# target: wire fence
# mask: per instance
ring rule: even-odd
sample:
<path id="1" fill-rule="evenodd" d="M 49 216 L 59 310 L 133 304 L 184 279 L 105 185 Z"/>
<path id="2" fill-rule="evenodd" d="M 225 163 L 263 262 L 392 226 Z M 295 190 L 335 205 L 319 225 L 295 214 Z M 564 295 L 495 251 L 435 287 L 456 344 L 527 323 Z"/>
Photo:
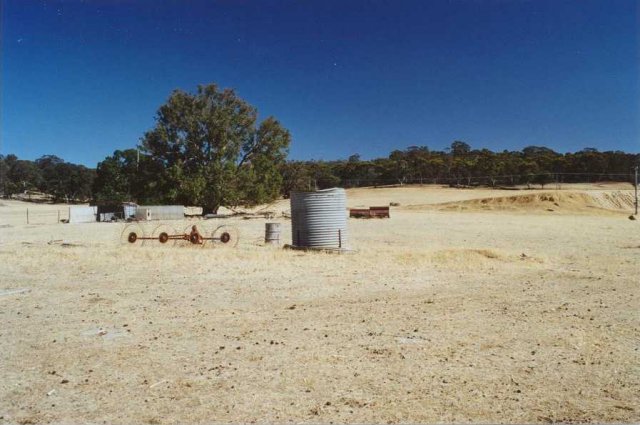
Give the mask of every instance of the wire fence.
<path id="1" fill-rule="evenodd" d="M 634 178 L 632 174 L 624 173 L 538 173 L 534 174 L 479 175 L 469 175 L 422 177 L 374 178 L 358 178 L 341 180 L 341 185 L 346 188 L 363 187 L 417 185 L 445 185 L 455 187 L 472 187 L 481 186 L 505 189 L 517 189 L 523 186 L 529 188 L 554 189 L 558 190 L 567 189 L 574 189 L 576 184 L 604 184 L 617 183 L 621 185 L 628 184 L 630 190 L 634 187 Z M 603 190 L 596 186 L 590 187 L 585 186 L 583 190 Z M 317 180 L 310 185 L 319 185 Z"/>
<path id="2" fill-rule="evenodd" d="M 27 208 L 14 209 L 13 207 L 10 211 L 3 211 L 0 208 L 0 224 L 8 224 L 12 225 L 25 224 L 47 224 L 66 223 L 69 219 L 69 208 L 46 209 L 36 208 Z"/>

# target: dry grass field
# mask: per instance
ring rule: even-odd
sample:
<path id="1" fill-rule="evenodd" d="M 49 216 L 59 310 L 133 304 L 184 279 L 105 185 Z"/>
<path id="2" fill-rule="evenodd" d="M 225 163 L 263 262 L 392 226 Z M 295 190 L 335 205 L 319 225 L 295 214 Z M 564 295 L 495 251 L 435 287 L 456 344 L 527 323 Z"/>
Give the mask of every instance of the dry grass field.
<path id="1" fill-rule="evenodd" d="M 191 222 L 204 226 L 235 224 L 243 237 L 237 248 L 210 248 L 118 245 L 123 224 L 21 224 L 24 208 L 55 211 L 59 207 L 0 200 L 0 422 L 26 424 L 59 422 L 74 423 L 156 424 L 230 422 L 377 423 L 458 422 L 640 422 L 640 221 L 630 221 L 632 191 L 628 185 L 578 185 L 564 190 L 512 191 L 418 187 L 348 190 L 350 207 L 399 203 L 389 219 L 349 220 L 349 237 L 354 253 L 346 255 L 293 251 L 263 246 L 265 219 L 232 219 L 167 223 L 181 230 Z M 283 243 L 290 242 L 290 223 L 283 217 L 269 220 L 283 222 Z M 287 200 L 265 207 L 278 213 L 288 209 Z"/>

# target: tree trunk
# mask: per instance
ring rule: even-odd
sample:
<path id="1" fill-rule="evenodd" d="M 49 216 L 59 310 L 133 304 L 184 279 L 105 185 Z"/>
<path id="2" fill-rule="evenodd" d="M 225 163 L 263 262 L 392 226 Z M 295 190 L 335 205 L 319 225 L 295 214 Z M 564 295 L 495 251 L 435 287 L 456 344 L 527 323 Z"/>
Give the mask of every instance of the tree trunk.
<path id="1" fill-rule="evenodd" d="M 220 206 L 203 206 L 203 215 L 212 214 L 217 214 L 219 207 Z"/>

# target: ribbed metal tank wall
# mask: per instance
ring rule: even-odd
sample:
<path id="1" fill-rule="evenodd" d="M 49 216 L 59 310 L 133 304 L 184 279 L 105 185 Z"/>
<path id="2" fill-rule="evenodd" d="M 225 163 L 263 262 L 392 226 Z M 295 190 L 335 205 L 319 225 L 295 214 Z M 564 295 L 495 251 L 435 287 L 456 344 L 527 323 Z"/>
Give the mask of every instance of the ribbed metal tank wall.
<path id="1" fill-rule="evenodd" d="M 340 187 L 312 192 L 291 192 L 292 246 L 299 247 L 341 249 L 348 249 L 346 198 L 345 190 Z"/>

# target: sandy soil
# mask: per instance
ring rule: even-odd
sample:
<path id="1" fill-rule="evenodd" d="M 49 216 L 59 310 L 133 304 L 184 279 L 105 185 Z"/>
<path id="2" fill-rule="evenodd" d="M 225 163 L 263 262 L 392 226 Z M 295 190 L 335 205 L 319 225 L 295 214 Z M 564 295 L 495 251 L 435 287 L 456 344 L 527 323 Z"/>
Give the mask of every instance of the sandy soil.
<path id="1" fill-rule="evenodd" d="M 638 284 L 640 249 L 640 221 L 629 221 L 628 187 L 582 187 L 556 195 L 549 208 L 548 191 L 522 192 L 415 187 L 390 189 L 359 189 L 348 192 L 350 207 L 400 203 L 389 220 L 349 220 L 350 242 L 356 253 L 348 255 L 298 252 L 262 246 L 265 219 L 232 219 L 165 223 L 180 230 L 193 222 L 209 229 L 221 224 L 238 226 L 242 236 L 238 248 L 119 246 L 122 224 L 19 224 L 25 204 L 0 200 L 0 423 L 82 422 L 133 423 L 287 422 L 404 423 L 427 422 L 640 422 L 640 326 Z M 289 221 L 277 218 L 283 225 L 283 243 L 290 240 Z M 286 200 L 262 208 L 286 211 Z M 494 200 L 516 195 L 535 196 L 528 200 Z M 58 209 L 28 204 L 29 208 Z M 150 232 L 158 223 L 146 225 Z"/>

